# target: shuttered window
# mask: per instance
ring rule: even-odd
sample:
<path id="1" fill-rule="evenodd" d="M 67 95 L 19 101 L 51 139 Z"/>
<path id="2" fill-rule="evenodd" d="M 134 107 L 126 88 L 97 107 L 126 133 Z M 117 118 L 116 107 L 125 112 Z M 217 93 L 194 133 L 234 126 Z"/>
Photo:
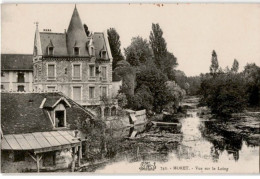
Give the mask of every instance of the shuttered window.
<path id="1" fill-rule="evenodd" d="M 102 96 L 103 97 L 107 97 L 107 87 L 103 87 L 101 88 L 102 90 L 101 92 Z"/>
<path id="2" fill-rule="evenodd" d="M 95 77 L 95 66 L 93 65 L 89 65 L 89 76 L 91 77 Z"/>
<path id="3" fill-rule="evenodd" d="M 81 101 L 81 87 L 73 87 L 73 100 L 77 101 Z"/>
<path id="4" fill-rule="evenodd" d="M 94 93 L 95 87 L 89 87 L 89 99 L 93 99 L 94 97 Z"/>
<path id="5" fill-rule="evenodd" d="M 101 70 L 102 80 L 107 80 L 107 68 L 106 67 L 102 67 Z"/>
<path id="6" fill-rule="evenodd" d="M 55 79 L 55 65 L 53 64 L 49 64 L 48 67 L 48 78 L 51 79 Z"/>
<path id="7" fill-rule="evenodd" d="M 73 79 L 80 79 L 81 77 L 80 72 L 81 74 L 81 69 L 80 71 L 81 67 L 80 69 L 80 64 L 74 64 L 73 67 Z"/>

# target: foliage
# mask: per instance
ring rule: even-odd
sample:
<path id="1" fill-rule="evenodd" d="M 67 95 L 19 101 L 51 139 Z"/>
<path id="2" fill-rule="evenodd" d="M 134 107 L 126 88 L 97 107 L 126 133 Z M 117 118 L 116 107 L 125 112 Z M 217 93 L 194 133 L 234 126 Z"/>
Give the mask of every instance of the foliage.
<path id="1" fill-rule="evenodd" d="M 142 66 L 139 73 L 137 73 L 136 81 L 137 83 L 137 89 L 144 85 L 148 87 L 153 97 L 153 110 L 158 113 L 160 113 L 165 105 L 169 102 L 169 95 L 167 92 L 166 81 L 168 80 L 166 75 L 163 73 L 158 69 L 157 69 L 155 65 L 150 64 L 150 66 Z"/>
<path id="2" fill-rule="evenodd" d="M 253 63 L 254 64 L 248 64 L 246 65 L 244 70 L 242 74 L 244 75 L 246 83 L 247 101 L 249 105 L 253 107 L 258 106 L 260 106 L 260 67 L 259 67 Z"/>
<path id="3" fill-rule="evenodd" d="M 235 58 L 231 69 L 232 72 L 237 73 L 239 68 L 239 63 Z"/>
<path id="4" fill-rule="evenodd" d="M 183 89 L 187 90 L 187 78 L 184 72 L 180 70 L 175 70 L 174 73 L 174 78 L 176 83 Z"/>
<path id="5" fill-rule="evenodd" d="M 90 34 L 90 32 L 87 25 L 85 24 L 83 25 L 86 35 L 89 36 Z"/>
<path id="6" fill-rule="evenodd" d="M 188 94 L 191 95 L 199 95 L 200 86 L 201 84 L 201 80 L 200 76 L 190 76 L 192 77 L 187 77 L 187 81 L 190 86 L 187 91 Z"/>
<path id="7" fill-rule="evenodd" d="M 209 77 L 203 80 L 201 84 L 202 100 L 202 101 L 210 107 L 213 114 L 216 114 L 217 116 L 228 117 L 233 113 L 239 112 L 245 108 L 246 104 L 245 98 L 244 81 L 241 75 L 239 74 L 227 73 L 223 73 L 225 74 L 220 74 L 214 77 Z"/>
<path id="8" fill-rule="evenodd" d="M 126 95 L 124 93 L 120 93 L 117 95 L 118 103 L 119 107 L 124 108 L 128 103 L 128 101 Z"/>
<path id="9" fill-rule="evenodd" d="M 219 67 L 217 55 L 214 49 L 212 53 L 211 63 L 210 70 L 210 74 L 213 76 L 215 76 L 218 71 Z"/>
<path id="10" fill-rule="evenodd" d="M 113 28 L 111 28 L 107 30 L 108 38 L 109 43 L 111 51 L 113 58 L 112 67 L 113 71 L 116 67 L 117 62 L 123 60 L 124 60 L 124 58 L 121 52 L 121 46 L 120 37 L 116 30 Z"/>
<path id="11" fill-rule="evenodd" d="M 154 61 L 157 67 L 158 68 L 167 75 L 168 79 L 170 80 L 174 80 L 174 68 L 178 65 L 177 60 L 177 58 L 171 53 L 167 50 L 167 44 L 164 38 L 163 37 L 163 32 L 159 25 L 160 24 L 152 24 L 152 30 L 150 33 L 150 44 L 152 48 L 154 56 Z"/>
<path id="12" fill-rule="evenodd" d="M 138 36 L 133 38 L 132 39 L 131 43 L 125 50 L 126 61 L 127 61 L 133 66 L 138 66 L 144 63 L 149 60 L 152 60 L 153 54 L 153 53 L 152 49 L 151 49 L 149 44 L 146 39 L 142 39 L 144 38 Z"/>

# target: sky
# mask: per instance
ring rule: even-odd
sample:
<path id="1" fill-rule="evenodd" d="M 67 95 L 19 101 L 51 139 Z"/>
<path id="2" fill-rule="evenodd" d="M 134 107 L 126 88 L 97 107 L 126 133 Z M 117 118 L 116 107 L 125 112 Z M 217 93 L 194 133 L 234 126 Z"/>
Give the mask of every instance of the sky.
<path id="1" fill-rule="evenodd" d="M 260 67 L 260 4 L 165 4 L 163 5 L 147 4 L 77 4 L 77 8 L 81 18 L 82 23 L 86 23 L 91 31 L 96 32 L 102 32 L 111 27 L 115 28 L 120 35 L 122 52 L 125 47 L 129 46 L 133 37 L 140 36 L 149 40 L 152 23 L 158 23 L 164 32 L 163 35 L 167 43 L 168 51 L 172 52 L 176 57 L 179 65 L 177 69 L 182 70 L 188 76 L 193 76 L 208 72 L 211 61 L 211 54 L 214 49 L 218 56 L 219 65 L 223 68 L 227 66 L 231 67 L 235 58 L 239 61 L 241 71 L 247 63 L 255 63 Z M 64 32 L 68 27 L 75 4 L 3 4 L 1 13 L 2 17 L 1 32 L 1 53 L 9 53 L 32 54 L 35 30 L 36 28 L 35 22 L 39 22 L 39 30 L 50 29 L 54 32 Z"/>

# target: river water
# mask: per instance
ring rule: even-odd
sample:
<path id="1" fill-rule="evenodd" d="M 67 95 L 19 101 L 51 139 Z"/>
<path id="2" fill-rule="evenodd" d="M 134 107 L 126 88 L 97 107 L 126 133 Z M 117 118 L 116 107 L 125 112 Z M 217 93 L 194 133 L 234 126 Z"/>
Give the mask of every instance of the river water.
<path id="1" fill-rule="evenodd" d="M 156 147 L 159 153 L 148 153 L 139 154 L 139 157 L 130 160 L 129 153 L 135 153 L 131 151 L 128 153 L 120 154 L 120 160 L 116 160 L 96 169 L 95 173 L 259 173 L 259 146 L 248 146 L 242 138 L 238 137 L 219 135 L 215 135 L 210 128 L 205 124 L 209 123 L 203 119 L 198 117 L 197 113 L 197 109 L 188 110 L 188 116 L 179 120 L 182 125 L 181 130 L 182 138 L 179 142 L 175 143 L 169 147 L 169 143 L 165 144 L 157 143 L 153 145 L 149 143 L 152 147 L 154 152 Z M 157 147 L 161 145 L 168 147 L 166 151 L 161 147 Z M 209 137 L 211 133 L 214 137 Z M 142 150 L 138 148 L 137 151 Z M 149 167 L 142 167 L 144 166 L 151 166 Z"/>

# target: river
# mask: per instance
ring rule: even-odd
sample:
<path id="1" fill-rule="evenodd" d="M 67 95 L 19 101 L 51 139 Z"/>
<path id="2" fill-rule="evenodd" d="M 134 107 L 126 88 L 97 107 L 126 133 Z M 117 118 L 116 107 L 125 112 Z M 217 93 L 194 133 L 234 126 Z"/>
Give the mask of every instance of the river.
<path id="1" fill-rule="evenodd" d="M 197 112 L 197 108 L 193 109 L 189 109 L 187 113 L 187 117 L 178 120 L 182 124 L 181 133 L 182 138 L 176 142 L 168 142 L 164 143 L 160 142 L 149 142 L 145 148 L 143 143 L 138 143 L 139 147 L 125 153 L 121 153 L 117 155 L 119 159 L 111 161 L 100 167 L 96 168 L 95 173 L 259 173 L 259 146 L 250 146 L 241 138 L 235 138 L 231 136 L 217 135 L 218 136 L 208 137 L 214 132 L 207 125 L 209 121 L 198 117 Z M 143 165 L 151 167 L 146 168 Z"/>

